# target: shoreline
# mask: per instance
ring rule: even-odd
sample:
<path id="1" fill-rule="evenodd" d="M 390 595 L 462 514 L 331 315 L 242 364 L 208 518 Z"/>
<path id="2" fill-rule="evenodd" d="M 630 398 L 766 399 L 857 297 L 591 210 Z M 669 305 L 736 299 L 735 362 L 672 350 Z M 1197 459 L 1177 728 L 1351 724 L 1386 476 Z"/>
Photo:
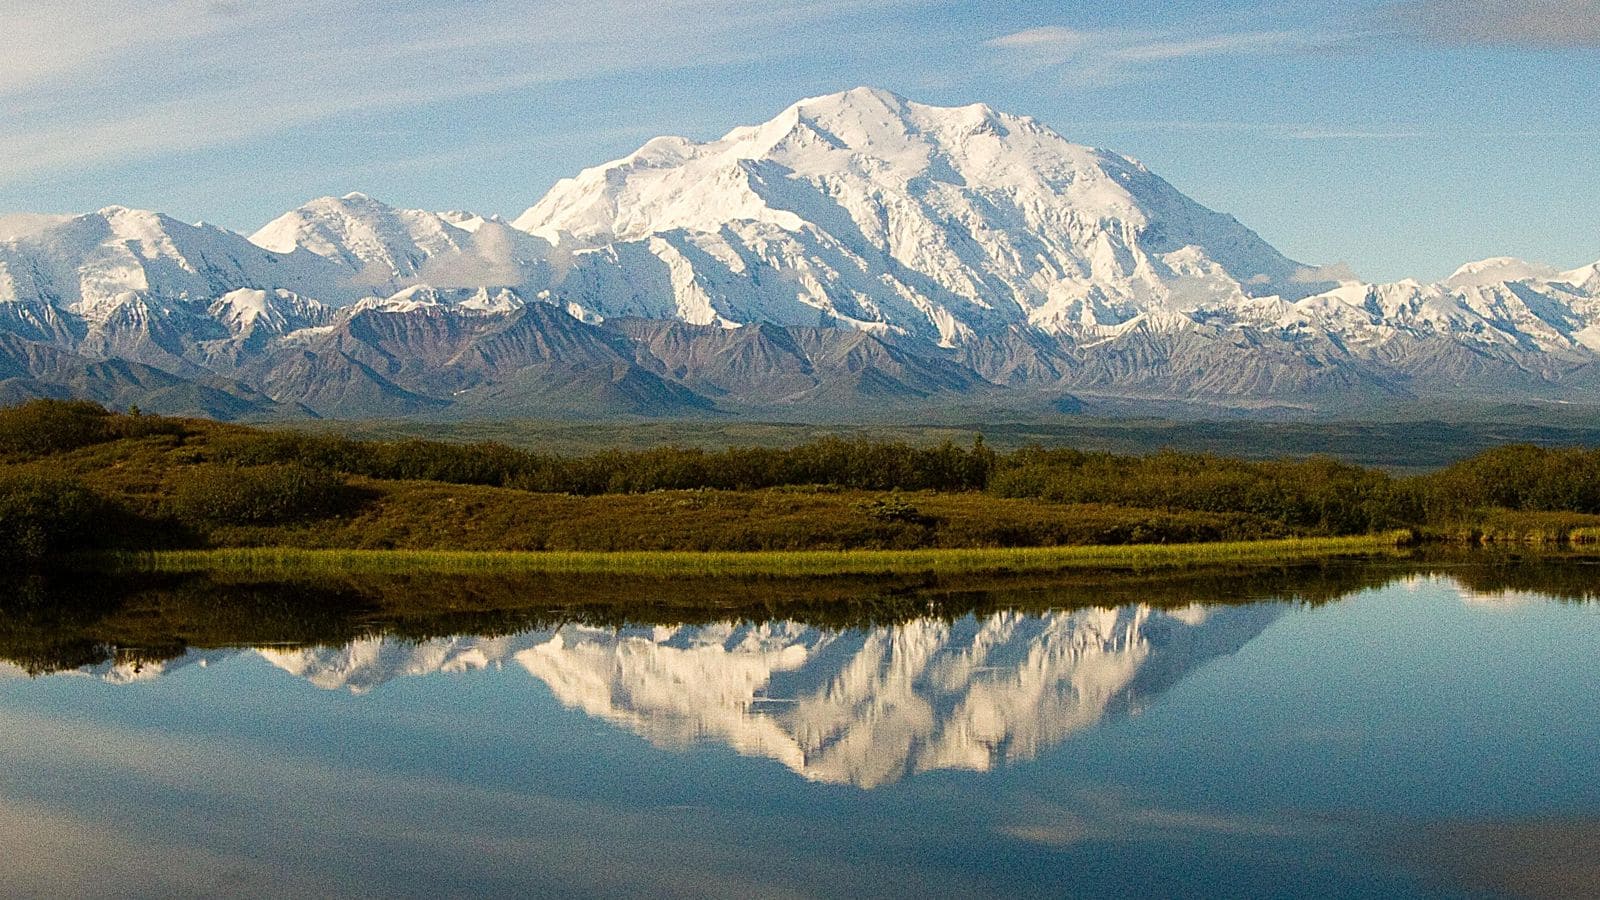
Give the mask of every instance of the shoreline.
<path id="1" fill-rule="evenodd" d="M 522 551 L 360 550 L 263 547 L 104 553 L 83 560 L 113 573 L 179 573 L 232 572 L 267 575 L 533 574 L 612 575 L 663 577 L 805 577 L 927 574 L 944 575 L 1021 574 L 1093 569 L 1179 569 L 1217 564 L 1299 562 L 1346 556 L 1372 556 L 1399 553 L 1412 541 L 1410 531 L 1367 536 L 1169 544 L 1081 545 L 1051 547 L 888 550 L 713 551 Z"/>

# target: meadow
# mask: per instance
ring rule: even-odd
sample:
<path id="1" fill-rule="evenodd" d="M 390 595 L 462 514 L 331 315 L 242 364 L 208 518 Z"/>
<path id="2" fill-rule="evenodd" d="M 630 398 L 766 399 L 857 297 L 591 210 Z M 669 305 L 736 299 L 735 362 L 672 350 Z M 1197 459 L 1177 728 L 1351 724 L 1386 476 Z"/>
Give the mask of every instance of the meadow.
<path id="1" fill-rule="evenodd" d="M 414 567 L 459 571 L 856 574 L 929 571 L 1044 571 L 1085 566 L 1170 565 L 1372 551 L 1404 542 L 1571 544 L 1600 537 L 1600 451 L 1509 444 L 1420 475 L 1402 475 L 1324 457 L 1249 459 L 1166 449 L 1130 454 L 1036 445 L 998 451 L 979 434 L 932 444 L 828 435 L 785 446 L 698 447 L 675 445 L 569 454 L 484 441 L 382 440 L 113 412 L 85 402 L 38 401 L 0 411 L 0 557 L 15 566 L 52 565 L 96 553 L 96 565 L 186 570 L 205 566 L 389 572 Z"/>

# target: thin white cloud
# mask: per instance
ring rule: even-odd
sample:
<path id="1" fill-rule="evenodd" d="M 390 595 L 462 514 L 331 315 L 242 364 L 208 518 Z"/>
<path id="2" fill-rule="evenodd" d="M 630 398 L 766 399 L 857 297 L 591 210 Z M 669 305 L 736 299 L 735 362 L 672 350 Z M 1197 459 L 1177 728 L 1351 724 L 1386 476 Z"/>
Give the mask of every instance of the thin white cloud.
<path id="1" fill-rule="evenodd" d="M 984 45 L 1002 54 L 1006 61 L 1030 72 L 1055 69 L 1070 81 L 1098 82 L 1127 80 L 1162 63 L 1205 57 L 1275 54 L 1326 45 L 1331 41 L 1323 36 L 1306 32 L 1282 30 L 1196 33 L 1165 29 L 1150 31 L 1126 29 L 1084 29 L 1052 25 L 1014 32 L 986 41 Z"/>
<path id="2" fill-rule="evenodd" d="M 860 884 L 892 884 L 932 896 L 937 884 L 916 868 L 895 863 L 836 866 L 793 843 L 760 842 L 776 873 L 752 870 L 727 849 L 735 839 L 761 841 L 699 810 L 704 827 L 681 828 L 692 809 L 632 806 L 542 792 L 537 783 L 494 785 L 411 772 L 395 773 L 221 735 L 200 742 L 93 721 L 64 720 L 0 707 L 0 840 L 0 847 L 20 849 L 6 859 L 7 894 L 105 894 L 108 886 L 134 896 L 200 895 L 208 891 L 242 895 L 352 895 L 380 890 L 396 851 L 427 859 L 427 871 L 414 889 L 488 881 L 510 891 L 583 886 L 606 895 L 789 896 L 788 880 L 827 895 Z M 46 809 L 24 799 L 39 790 L 17 791 L 26 779 L 28 785 L 76 785 L 101 800 Z M 451 733 L 466 717 L 444 714 L 396 726 L 403 737 Z M 779 808 L 757 817 L 763 833 L 787 833 L 801 822 Z M 473 735 L 515 741 L 515 728 L 478 721 Z M 295 860 L 295 866 L 263 865 L 250 859 Z M 149 806 L 147 797 L 173 798 L 170 806 Z M 957 881 L 955 891 L 973 893 L 977 886 Z M 535 823 L 562 823 L 560 828 L 528 827 Z"/>
<path id="3" fill-rule="evenodd" d="M 1396 140 L 1441 141 L 1454 143 L 1537 138 L 1564 139 L 1600 139 L 1600 128 L 1546 129 L 1501 129 L 1425 127 L 1419 124 L 1395 123 L 1336 123 L 1217 121 L 1195 120 L 1141 119 L 1084 121 L 1079 125 L 1111 132 L 1134 132 L 1249 133 L 1282 140 L 1309 141 L 1391 141 Z"/>
<path id="4" fill-rule="evenodd" d="M 0 214 L 0 242 L 7 241 L 33 234 L 61 224 L 70 219 L 69 215 L 57 214 L 13 213 L 11 214 Z M 0 668 L 0 676 L 3 676 L 3 668 Z"/>
<path id="5" fill-rule="evenodd" d="M 1060 52 L 1063 48 L 1085 45 L 1090 39 L 1090 32 L 1059 26 L 1044 26 L 1029 29 L 997 37 L 987 42 L 989 46 L 1013 49 L 1047 49 L 1053 52 Z"/>
<path id="6" fill-rule="evenodd" d="M 1332 264 L 1302 268 L 1291 275 L 1290 281 L 1300 284 L 1324 284 L 1330 282 L 1355 282 L 1364 280 L 1347 262 L 1341 261 Z"/>
<path id="7" fill-rule="evenodd" d="M 1427 130 L 1411 127 L 1339 127 L 1317 126 L 1294 126 L 1283 129 L 1284 136 L 1295 139 L 1316 141 L 1335 140 L 1410 140 L 1426 138 L 1431 135 Z"/>
<path id="8" fill-rule="evenodd" d="M 451 4 L 426 4 L 399 10 L 377 0 L 332 4 L 285 0 L 271 4 L 241 4 L 204 0 L 19 0 L 21 7 L 6 12 L 7 54 L 0 54 L 0 145 L 0 185 L 45 173 L 58 175 L 102 163 L 221 145 L 317 123 L 335 123 L 388 110 L 416 108 L 576 79 L 753 61 L 766 55 L 797 52 L 793 42 L 782 39 L 792 28 L 872 7 L 871 0 L 804 0 L 789 5 L 780 21 L 733 0 L 662 0 L 649 4 L 612 0 L 572 4 L 550 0 L 482 0 L 467 13 Z"/>
<path id="9" fill-rule="evenodd" d="M 218 14 L 213 4 L 197 0 L 180 0 L 159 4 L 142 3 L 135 0 L 103 0 L 91 3 L 80 0 L 12 0 L 5 15 L 6 52 L 0 55 L 0 97 L 40 83 L 80 72 L 87 67 L 98 67 L 141 46 L 159 45 L 201 38 L 222 27 L 226 19 Z"/>
<path id="10" fill-rule="evenodd" d="M 1307 46 L 1308 39 L 1301 34 L 1287 31 L 1268 31 L 1231 34 L 1222 34 L 1184 40 L 1163 40 L 1135 43 L 1120 50 L 1118 56 L 1131 62 L 1161 61 L 1202 56 L 1231 55 L 1261 52 L 1274 53 L 1291 48 Z"/>

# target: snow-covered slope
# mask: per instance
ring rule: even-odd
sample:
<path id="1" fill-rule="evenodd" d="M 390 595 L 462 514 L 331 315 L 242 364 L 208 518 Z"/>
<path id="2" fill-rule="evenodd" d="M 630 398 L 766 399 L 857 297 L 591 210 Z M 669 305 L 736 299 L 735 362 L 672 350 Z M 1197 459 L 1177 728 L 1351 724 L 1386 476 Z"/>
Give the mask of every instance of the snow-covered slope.
<path id="1" fill-rule="evenodd" d="M 472 415 L 543 414 L 671 413 L 705 409 L 836 415 L 974 397 L 993 405 L 1010 395 L 1037 408 L 1078 408 L 1074 395 L 1143 401 L 1328 407 L 1359 399 L 1415 398 L 1588 400 L 1600 382 L 1600 262 L 1566 272 L 1505 257 L 1468 264 L 1440 284 L 1336 282 L 1280 254 L 1235 219 L 1203 208 L 1129 157 L 1072 143 L 1041 123 L 978 105 L 942 109 L 865 87 L 796 103 L 771 120 L 704 143 L 668 137 L 560 183 L 512 223 L 481 214 L 395 208 L 361 194 L 316 199 L 272 221 L 252 237 L 117 206 L 79 217 L 0 215 L 0 360 L 6 397 L 82 393 L 104 401 L 215 415 L 299 413 L 367 417 L 471 407 Z M 106 360 L 151 367 L 135 374 Z"/>
<path id="2" fill-rule="evenodd" d="M 619 266 L 653 266 L 667 272 L 679 316 L 693 323 L 764 321 L 792 324 L 830 322 L 928 337 L 947 345 L 1017 322 L 1071 335 L 1095 334 L 1141 315 L 1163 318 L 1191 308 L 1267 294 L 1302 296 L 1310 291 L 1296 276 L 1305 268 L 1279 254 L 1242 224 L 1198 205 L 1128 157 L 1071 143 L 1030 118 L 1006 115 L 982 105 L 946 109 L 922 105 L 885 91 L 863 88 L 799 102 L 763 125 L 738 129 L 711 144 L 659 137 L 629 156 L 565 180 L 512 224 L 559 245 L 579 250 L 633 243 L 648 255 L 613 254 Z M 607 297 L 590 303 L 605 314 Z"/>
<path id="3" fill-rule="evenodd" d="M 425 285 L 443 289 L 512 288 L 545 281 L 547 244 L 497 220 L 463 212 L 434 213 L 423 210 L 395 208 L 357 192 L 340 198 L 326 197 L 311 201 L 264 226 L 249 239 L 255 244 L 281 254 L 302 250 L 335 263 L 347 272 L 348 282 L 386 296 L 404 288 Z"/>
<path id="4" fill-rule="evenodd" d="M 320 257 L 304 252 L 268 251 L 227 230 L 207 225 L 188 225 L 161 214 L 113 206 L 91 214 L 53 221 L 0 243 L 0 302 L 40 303 L 98 322 L 131 302 L 140 300 L 154 304 L 187 304 L 203 309 L 230 291 L 240 288 L 283 289 L 318 299 L 335 299 L 348 291 L 338 270 Z"/>
<path id="5" fill-rule="evenodd" d="M 660 137 L 628 156 L 563 181 L 512 224 L 573 252 L 586 281 L 557 287 L 601 314 L 639 314 L 638 291 L 617 289 L 652 281 L 660 302 L 645 314 L 697 323 L 827 323 L 927 339 L 946 346 L 971 345 L 1017 325 L 1034 329 L 1075 350 L 1141 333 L 1187 333 L 1222 342 L 1241 332 L 1304 355 L 1307 341 L 1332 338 L 1319 354 L 1369 363 L 1378 346 L 1443 336 L 1473 348 L 1570 352 L 1593 350 L 1593 270 L 1565 274 L 1510 258 L 1470 263 L 1441 285 L 1337 283 L 1283 256 L 1234 219 L 1201 207 L 1131 158 L 1072 143 L 1032 119 L 1007 115 L 982 105 L 954 108 L 925 106 L 884 91 L 863 88 L 799 102 L 768 122 L 707 143 Z"/>
<path id="6" fill-rule="evenodd" d="M 1264 605 L 1171 613 L 1140 606 L 1032 616 L 1010 612 L 952 622 L 930 619 L 862 632 L 827 632 L 791 625 L 660 630 L 650 634 L 570 633 L 517 654 L 516 662 L 548 684 L 561 702 L 629 729 L 662 746 L 680 746 L 711 739 L 744 754 L 771 758 L 811 780 L 872 788 L 918 772 L 946 769 L 988 770 L 999 764 L 1030 759 L 1072 734 L 1093 726 L 1108 715 L 1136 711 L 1212 656 L 1234 651 L 1267 627 L 1282 607 Z"/>

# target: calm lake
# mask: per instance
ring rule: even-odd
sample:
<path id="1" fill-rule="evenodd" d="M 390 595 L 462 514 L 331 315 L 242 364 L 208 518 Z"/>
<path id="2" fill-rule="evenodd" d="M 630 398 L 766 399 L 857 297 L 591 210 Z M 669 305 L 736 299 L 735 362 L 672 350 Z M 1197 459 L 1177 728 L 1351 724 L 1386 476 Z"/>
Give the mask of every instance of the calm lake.
<path id="1" fill-rule="evenodd" d="M 328 585 L 20 583 L 0 606 L 0 893 L 10 896 L 369 895 L 1471 896 L 1600 894 L 1600 633 L 1600 567 L 1583 562 L 1466 561 L 1337 565 L 1262 574 L 977 590 L 903 584 L 836 598 L 831 587 L 743 585 L 726 598 L 689 586 L 445 584 Z"/>

